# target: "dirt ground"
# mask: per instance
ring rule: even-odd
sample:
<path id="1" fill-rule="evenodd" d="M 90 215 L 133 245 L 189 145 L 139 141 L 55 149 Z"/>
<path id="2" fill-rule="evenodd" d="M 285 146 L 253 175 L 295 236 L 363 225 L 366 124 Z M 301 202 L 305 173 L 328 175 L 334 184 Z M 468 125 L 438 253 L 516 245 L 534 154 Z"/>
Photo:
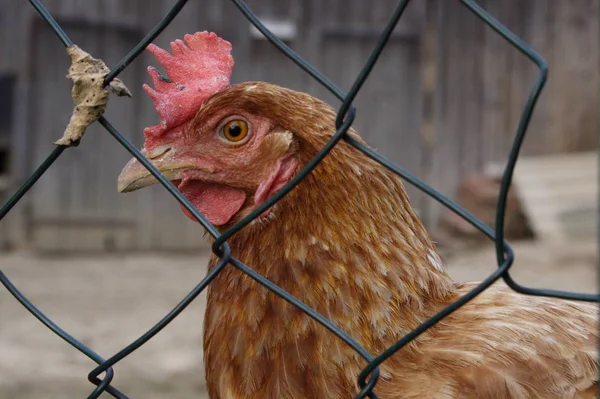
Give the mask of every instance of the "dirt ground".
<path id="1" fill-rule="evenodd" d="M 52 258 L 23 253 L 0 256 L 0 268 L 34 303 L 57 323 L 103 356 L 108 357 L 127 345 L 146 331 L 184 297 L 205 274 L 206 256 L 184 257 L 169 255 Z M 94 389 L 85 377 L 95 364 L 58 338 L 38 322 L 0 286 L 0 399 L 26 399 L 85 398 Z M 205 398 L 202 358 L 202 317 L 206 299 L 203 294 L 170 325 L 153 339 L 115 367 L 115 385 L 132 398 Z M 595 242 L 575 245 L 552 245 L 536 243 L 514 243 L 517 260 L 513 268 L 513 274 L 517 281 L 534 286 L 595 293 L 597 255 Z M 493 247 L 486 246 L 481 249 L 464 251 L 447 259 L 451 276 L 462 281 L 481 280 L 495 268 Z"/>

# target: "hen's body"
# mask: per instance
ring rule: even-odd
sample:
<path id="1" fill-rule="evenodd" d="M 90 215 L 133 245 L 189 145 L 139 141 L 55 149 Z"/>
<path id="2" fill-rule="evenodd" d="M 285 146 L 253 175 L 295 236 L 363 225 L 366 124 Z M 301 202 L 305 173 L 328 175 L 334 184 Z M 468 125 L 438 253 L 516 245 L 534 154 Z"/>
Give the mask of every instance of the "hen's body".
<path id="1" fill-rule="evenodd" d="M 341 141 L 315 170 L 296 189 L 227 241 L 234 255 L 341 327 L 374 356 L 472 288 L 455 282 L 448 277 L 427 232 L 411 208 L 400 178 Z M 162 122 L 145 130 L 144 152 L 206 218 L 223 231 L 272 196 L 327 143 L 334 129 L 335 114 L 329 106 L 308 95 L 258 81 L 229 86 L 232 65 L 231 45 L 213 33 L 199 32 L 171 43 L 173 55 L 153 45 L 148 47 L 170 75 L 162 77 L 156 69 L 149 68 L 156 90 L 146 86 Z M 595 362 L 596 306 L 537 297 L 527 297 L 496 286 L 440 322 L 383 363 L 376 391 L 381 398 L 494 399 L 569 399 L 594 397 L 597 366 Z M 317 399 L 353 398 L 357 392 L 356 378 L 366 363 L 343 342 L 302 312 L 228 265 L 209 286 L 204 341 L 207 386 L 212 399 L 270 398 Z M 121 192 L 133 191 L 157 182 L 137 160 L 132 159 L 119 175 L 118 187 Z"/>
<path id="2" fill-rule="evenodd" d="M 256 221 L 229 240 L 234 255 L 341 327 L 371 353 L 376 355 L 429 317 L 468 291 L 473 285 L 455 283 L 447 276 L 430 238 L 411 208 L 400 179 L 342 141 L 306 180 L 274 207 L 267 221 Z M 383 398 L 536 398 L 595 398 L 596 364 L 596 305 L 524 296 L 496 285 L 419 337 L 382 365 L 382 375 L 375 391 Z M 205 362 L 209 393 L 212 399 L 241 398 L 350 398 L 357 394 L 356 377 L 366 363 L 349 347 L 309 317 L 235 269 L 228 266 L 209 287 L 205 329 Z M 287 116 L 285 129 L 293 132 L 298 141 L 294 151 L 303 165 L 329 140 L 335 115 L 329 107 L 309 96 L 264 84 L 270 100 L 257 105 L 252 96 L 263 83 L 237 85 L 208 102 L 207 108 L 223 106 L 240 107 L 259 113 L 269 109 L 275 121 Z"/>

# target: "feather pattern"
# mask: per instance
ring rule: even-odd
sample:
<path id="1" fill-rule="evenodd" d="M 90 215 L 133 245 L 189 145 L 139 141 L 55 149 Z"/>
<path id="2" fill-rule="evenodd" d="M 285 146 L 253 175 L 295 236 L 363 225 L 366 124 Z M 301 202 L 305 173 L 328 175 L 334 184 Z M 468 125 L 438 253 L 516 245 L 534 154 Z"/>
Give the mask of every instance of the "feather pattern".
<path id="1" fill-rule="evenodd" d="M 400 178 L 341 141 L 317 168 L 295 189 L 274 206 L 268 220 L 256 220 L 229 240 L 232 254 L 334 322 L 373 354 L 377 354 L 475 285 L 455 283 L 449 278 L 430 238 L 412 208 Z M 381 366 L 382 376 L 375 390 L 381 398 L 493 399 L 568 399 L 596 397 L 596 344 L 597 340 L 596 305 L 520 295 L 498 283 L 401 349 Z M 356 377 L 366 364 L 351 348 L 306 315 L 232 267 L 226 267 L 209 286 L 204 333 L 206 376 L 210 398 L 351 398 L 358 392 Z M 278 143 L 305 165 L 329 139 L 334 129 L 335 112 L 327 105 L 311 96 L 265 83 L 253 82 L 231 86 L 207 100 L 192 122 L 197 125 L 224 110 L 238 110 L 269 117 L 276 131 L 288 133 L 272 138 L 270 145 Z M 245 215 L 243 211 L 224 230 Z M 349 134 L 361 140 L 352 129 Z"/>

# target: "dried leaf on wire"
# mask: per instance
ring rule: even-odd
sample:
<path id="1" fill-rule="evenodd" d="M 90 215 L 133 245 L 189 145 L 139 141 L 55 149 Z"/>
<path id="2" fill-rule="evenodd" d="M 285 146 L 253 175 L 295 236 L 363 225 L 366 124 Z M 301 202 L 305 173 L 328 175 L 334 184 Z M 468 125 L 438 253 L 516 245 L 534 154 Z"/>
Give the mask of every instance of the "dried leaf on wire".
<path id="1" fill-rule="evenodd" d="M 54 144 L 65 146 L 78 146 L 80 140 L 88 126 L 99 119 L 105 111 L 108 101 L 109 91 L 119 96 L 131 97 L 131 93 L 121 81 L 115 77 L 105 89 L 104 78 L 111 71 L 102 60 L 96 59 L 75 45 L 67 46 L 67 52 L 73 61 L 66 77 L 74 81 L 71 93 L 74 105 L 73 113 L 63 136 Z"/>

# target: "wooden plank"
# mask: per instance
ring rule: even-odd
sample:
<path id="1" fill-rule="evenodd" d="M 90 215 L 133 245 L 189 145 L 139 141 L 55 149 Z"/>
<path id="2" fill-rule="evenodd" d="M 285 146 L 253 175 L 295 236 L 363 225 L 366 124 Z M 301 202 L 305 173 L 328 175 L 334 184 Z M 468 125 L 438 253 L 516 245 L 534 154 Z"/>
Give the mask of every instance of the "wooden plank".
<path id="1" fill-rule="evenodd" d="M 75 226 L 62 226 L 59 231 L 56 226 L 50 226 L 40 225 L 35 229 L 33 238 L 37 244 L 35 249 L 39 252 L 65 252 L 72 253 L 81 252 L 100 251 L 104 252 L 127 251 L 132 249 L 135 233 L 133 230 L 125 229 L 107 229 L 104 227 L 97 227 L 83 228 Z M 66 237 L 79 237 L 75 243 L 66 239 Z M 65 234 L 68 230 L 69 234 Z"/>
<path id="2" fill-rule="evenodd" d="M 587 209 L 594 210 L 596 207 L 595 201 L 588 199 L 579 201 L 575 203 L 567 204 L 563 201 L 544 201 L 546 202 L 538 201 L 536 204 L 535 209 L 531 211 L 535 213 L 537 218 L 541 220 L 553 218 L 558 213 L 565 212 L 569 212 L 575 209 Z"/>
<path id="3" fill-rule="evenodd" d="M 30 61 L 33 67 L 32 79 L 33 83 L 32 101 L 27 114 L 32 121 L 29 138 L 33 155 L 30 159 L 29 171 L 33 171 L 50 153 L 55 148 L 51 143 L 60 137 L 68 121 L 72 107 L 69 82 L 65 77 L 68 66 L 68 57 L 64 49 L 59 42 L 46 31 L 41 29 L 43 25 L 38 21 L 39 29 L 35 29 L 36 35 L 33 39 L 35 45 L 33 57 Z M 64 166 L 67 158 L 60 158 L 33 187 L 30 194 L 32 210 L 31 217 L 53 216 L 64 207 L 69 208 L 70 204 L 69 190 L 71 185 L 70 171 Z M 47 245 L 61 245 L 57 235 L 48 236 Z"/>
<path id="4" fill-rule="evenodd" d="M 573 184 L 578 184 L 582 181 L 588 181 L 597 174 L 592 170 L 563 169 L 553 170 L 556 168 L 552 167 L 553 173 L 549 175 L 543 176 L 543 181 L 533 175 L 525 175 L 522 177 L 523 181 L 529 184 L 537 184 L 554 185 L 558 184 L 562 186 Z M 526 172 L 522 169 L 520 169 L 523 174 Z"/>
<path id="5" fill-rule="evenodd" d="M 0 202 L 3 203 L 10 197 L 10 176 L 12 139 L 11 135 L 14 124 L 14 116 L 16 113 L 14 109 L 16 95 L 17 78 L 16 74 L 0 74 Z M 0 248 L 4 248 L 10 245 L 10 241 L 8 229 L 0 229 Z"/>
<path id="6" fill-rule="evenodd" d="M 593 232 L 596 228 L 598 206 L 597 202 L 598 184 L 597 154 L 591 153 L 571 154 L 523 158 L 516 166 L 513 181 L 516 193 L 522 203 L 525 212 L 535 233 L 542 239 L 551 240 L 561 240 L 576 239 L 586 232 Z"/>
<path id="7" fill-rule="evenodd" d="M 511 72 L 509 68 L 510 60 L 510 49 L 502 37 L 488 27 L 483 32 L 485 43 L 483 47 L 483 83 L 484 87 L 482 99 L 482 145 L 481 150 L 483 159 L 488 162 L 503 160 L 506 156 L 506 135 L 513 130 L 511 121 L 509 121 L 506 114 L 509 102 L 507 86 L 511 78 Z M 514 4 L 503 1 L 485 1 L 482 5 L 489 12 L 505 24 L 507 11 Z"/>
<path id="8" fill-rule="evenodd" d="M 435 120 L 435 110 L 436 106 L 435 95 L 435 91 L 437 83 L 436 67 L 437 63 L 437 43 L 436 25 L 437 23 L 436 0 L 428 0 L 425 4 L 424 26 L 423 35 L 421 42 L 421 52 L 422 68 L 420 76 L 421 78 L 421 90 L 422 100 L 420 133 L 421 137 L 420 160 L 419 164 L 418 175 L 426 182 L 431 180 L 432 166 L 433 146 L 436 139 Z M 420 210 L 420 217 L 426 227 L 432 224 L 430 207 L 434 205 L 430 199 L 424 194 L 421 194 L 421 199 L 418 207 Z"/>
<path id="9" fill-rule="evenodd" d="M 550 200 L 559 202 L 564 201 L 577 201 L 584 198 L 592 198 L 598 191 L 596 186 L 584 183 L 583 185 L 573 185 L 572 187 L 555 189 L 547 186 L 546 187 L 540 186 L 532 189 L 528 186 L 527 194 L 523 193 L 521 194 L 523 198 L 526 198 L 531 201 L 537 201 Z M 548 194 L 553 197 L 548 198 Z"/>
<path id="10" fill-rule="evenodd" d="M 464 35 L 463 17 L 468 12 L 463 8 L 452 2 L 440 0 L 437 4 L 438 19 L 437 42 L 436 90 L 435 117 L 435 140 L 432 146 L 431 167 L 431 177 L 428 183 L 443 194 L 451 198 L 463 172 L 461 166 L 461 138 L 466 112 L 462 103 L 463 87 L 466 77 L 463 66 L 458 60 L 471 58 L 473 49 L 470 43 L 470 37 Z M 427 220 L 437 221 L 442 210 L 441 205 L 432 199 L 426 198 L 429 203 Z"/>
<path id="11" fill-rule="evenodd" d="M 596 174 L 597 156 L 596 151 L 589 151 L 587 152 L 582 152 L 562 154 L 543 155 L 532 157 L 521 157 L 517 162 L 516 167 L 521 173 L 521 178 L 528 178 L 528 171 L 536 171 L 540 169 L 552 170 L 552 174 L 543 175 L 544 179 L 561 178 L 565 175 L 575 178 L 581 175 L 592 174 Z M 501 175 L 506 165 L 503 163 L 492 162 L 487 165 L 484 170 L 486 174 L 497 176 Z M 535 179 L 540 179 L 538 175 Z"/>
<path id="12" fill-rule="evenodd" d="M 87 147 L 86 150 L 96 152 L 98 155 L 96 167 L 98 171 L 98 180 L 95 185 L 98 197 L 97 212 L 105 217 L 126 220 L 133 218 L 136 222 L 140 219 L 137 216 L 138 203 L 137 198 L 124 196 L 116 190 L 116 180 L 124 165 L 132 157 L 100 126 L 96 126 L 95 134 L 99 140 L 96 147 Z M 133 99 L 113 97 L 105 114 L 108 120 L 129 140 L 133 141 L 134 137 L 140 135 L 141 131 L 138 99 L 145 94 L 141 87 L 145 67 L 139 60 L 135 60 L 119 76 L 132 93 Z M 107 65 L 116 65 L 120 60 L 143 36 L 144 31 L 136 30 L 129 31 L 112 29 L 108 27 L 99 29 L 97 34 L 101 37 L 101 54 Z M 142 228 L 136 224 L 136 230 L 131 243 L 134 247 L 138 247 L 136 240 L 139 236 Z M 115 8 L 106 8 L 107 18 L 111 16 L 109 12 Z"/>

